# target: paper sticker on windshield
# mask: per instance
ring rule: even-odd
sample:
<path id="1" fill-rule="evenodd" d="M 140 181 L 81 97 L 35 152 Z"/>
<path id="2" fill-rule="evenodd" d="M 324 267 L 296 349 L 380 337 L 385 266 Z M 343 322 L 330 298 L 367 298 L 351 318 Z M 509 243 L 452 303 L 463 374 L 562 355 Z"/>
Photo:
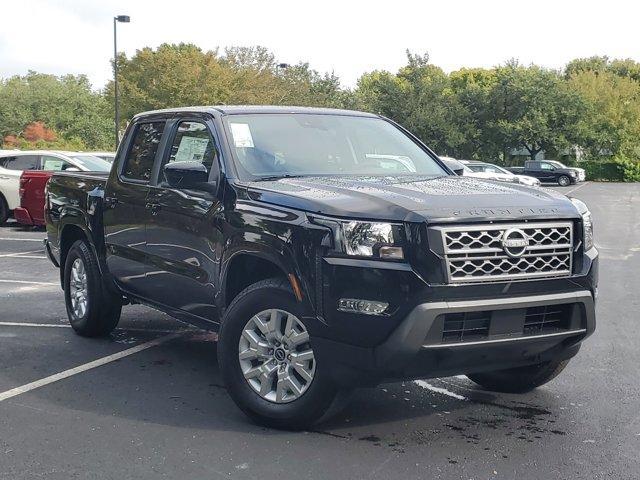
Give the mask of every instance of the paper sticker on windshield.
<path id="1" fill-rule="evenodd" d="M 253 148 L 254 144 L 250 129 L 248 124 L 244 123 L 230 123 L 230 125 L 234 141 L 235 147 L 240 148 Z"/>

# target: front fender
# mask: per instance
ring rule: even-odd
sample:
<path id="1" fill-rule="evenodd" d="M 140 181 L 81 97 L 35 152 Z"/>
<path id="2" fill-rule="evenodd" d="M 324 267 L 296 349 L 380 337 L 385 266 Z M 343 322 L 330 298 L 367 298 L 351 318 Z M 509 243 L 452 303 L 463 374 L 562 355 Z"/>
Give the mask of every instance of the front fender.
<path id="1" fill-rule="evenodd" d="M 287 276 L 293 275 L 299 286 L 304 307 L 312 311 L 314 306 L 313 284 L 309 279 L 309 266 L 308 249 L 304 246 L 311 246 L 305 226 L 307 221 L 304 213 L 252 202 L 238 201 L 233 211 L 228 214 L 227 224 L 230 229 L 222 253 L 220 285 L 224 287 L 227 283 L 229 268 L 235 258 L 240 255 L 250 255 L 273 263 Z M 302 250 L 307 250 L 306 254 Z"/>

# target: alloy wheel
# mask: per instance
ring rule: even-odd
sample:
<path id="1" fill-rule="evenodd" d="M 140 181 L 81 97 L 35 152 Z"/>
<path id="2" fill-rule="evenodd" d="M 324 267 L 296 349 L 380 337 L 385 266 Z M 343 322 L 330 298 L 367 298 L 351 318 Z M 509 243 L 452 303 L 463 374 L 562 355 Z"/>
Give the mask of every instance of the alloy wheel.
<path id="1" fill-rule="evenodd" d="M 295 315 L 280 309 L 267 309 L 251 317 L 243 329 L 239 342 L 239 359 L 242 372 L 250 387 L 264 399 L 276 403 L 288 403 L 301 397 L 310 386 L 314 378 L 316 364 L 307 329 Z"/>
<path id="2" fill-rule="evenodd" d="M 87 311 L 88 303 L 87 275 L 83 261 L 78 257 L 74 262 L 71 269 L 69 283 L 70 281 L 70 296 L 72 311 L 77 318 L 83 318 Z"/>

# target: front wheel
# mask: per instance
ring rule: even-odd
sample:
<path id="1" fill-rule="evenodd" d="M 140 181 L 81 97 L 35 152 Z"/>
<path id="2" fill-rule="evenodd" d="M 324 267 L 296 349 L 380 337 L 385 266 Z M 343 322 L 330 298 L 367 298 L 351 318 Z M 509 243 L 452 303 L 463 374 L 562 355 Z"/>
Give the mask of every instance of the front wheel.
<path id="1" fill-rule="evenodd" d="M 529 366 L 491 372 L 471 374 L 466 376 L 472 381 L 489 390 L 506 393 L 526 393 L 550 381 L 560 374 L 568 364 L 569 360 L 562 361 L 551 361 Z"/>
<path id="2" fill-rule="evenodd" d="M 569 186 L 571 183 L 571 181 L 569 177 L 565 175 L 563 175 L 558 178 L 558 185 L 564 187 Z"/>
<path id="3" fill-rule="evenodd" d="M 77 240 L 72 246 L 67 255 L 64 267 L 64 289 L 67 314 L 71 325 L 75 332 L 82 336 L 93 337 L 107 335 L 117 326 L 120 318 L 122 304 L 121 298 L 109 292 L 102 279 L 96 258 L 87 242 L 83 240 Z"/>
<path id="4" fill-rule="evenodd" d="M 336 398 L 338 391 L 329 378 L 327 365 L 318 364 L 313 347 L 313 339 L 303 320 L 302 311 L 286 279 L 269 279 L 250 286 L 236 297 L 226 312 L 219 336 L 218 349 L 218 359 L 221 372 L 230 395 L 241 410 L 256 422 L 271 427 L 289 429 L 301 429 L 309 427 L 328 413 Z"/>

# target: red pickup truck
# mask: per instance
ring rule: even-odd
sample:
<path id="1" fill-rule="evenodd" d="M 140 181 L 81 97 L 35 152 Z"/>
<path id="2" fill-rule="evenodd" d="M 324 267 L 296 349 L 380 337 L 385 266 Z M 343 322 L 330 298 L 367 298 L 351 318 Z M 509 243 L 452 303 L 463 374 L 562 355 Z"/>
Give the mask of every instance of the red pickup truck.
<path id="1" fill-rule="evenodd" d="M 57 151 L 41 151 L 39 157 L 41 161 L 37 164 L 40 169 L 34 170 L 26 170 L 22 172 L 19 183 L 19 190 L 20 206 L 13 210 L 14 217 L 20 224 L 41 226 L 45 224 L 44 217 L 44 192 L 47 182 L 52 175 L 58 171 L 108 172 L 112 165 L 107 161 L 89 154 Z"/>
<path id="2" fill-rule="evenodd" d="M 20 224 L 41 226 L 45 224 L 44 217 L 44 191 L 47 182 L 54 172 L 53 171 L 31 170 L 26 170 L 21 174 L 19 187 L 20 205 L 14 211 L 14 217 Z"/>

